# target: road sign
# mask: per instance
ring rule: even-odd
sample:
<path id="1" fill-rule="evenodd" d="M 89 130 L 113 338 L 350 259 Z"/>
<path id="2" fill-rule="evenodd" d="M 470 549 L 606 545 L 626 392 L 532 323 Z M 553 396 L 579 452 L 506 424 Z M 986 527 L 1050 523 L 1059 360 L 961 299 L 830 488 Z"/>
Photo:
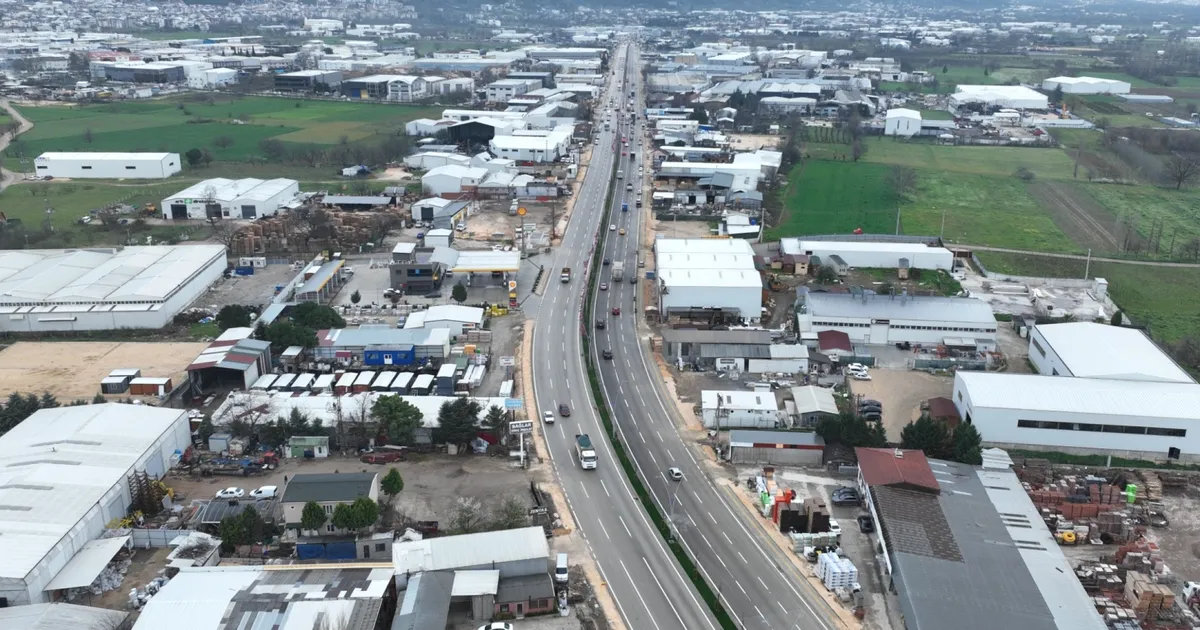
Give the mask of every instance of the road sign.
<path id="1" fill-rule="evenodd" d="M 499 366 L 504 367 L 513 367 L 515 364 L 515 357 L 511 356 L 500 356 L 499 359 Z"/>
<path id="2" fill-rule="evenodd" d="M 520 216 L 524 216 L 528 213 L 527 212 L 526 208 L 522 207 L 519 207 L 517 211 L 518 215 Z"/>
<path id="3" fill-rule="evenodd" d="M 509 421 L 509 432 L 512 434 L 528 434 L 532 432 L 533 425 L 533 421 L 528 420 Z"/>
<path id="4" fill-rule="evenodd" d="M 523 403 L 522 399 L 516 398 L 506 398 L 505 401 L 505 409 L 510 410 L 516 410 L 523 409 Z"/>
<path id="5" fill-rule="evenodd" d="M 515 280 L 511 280 L 506 284 L 508 284 L 508 288 L 511 292 L 512 291 L 516 290 L 517 286 L 517 282 Z"/>

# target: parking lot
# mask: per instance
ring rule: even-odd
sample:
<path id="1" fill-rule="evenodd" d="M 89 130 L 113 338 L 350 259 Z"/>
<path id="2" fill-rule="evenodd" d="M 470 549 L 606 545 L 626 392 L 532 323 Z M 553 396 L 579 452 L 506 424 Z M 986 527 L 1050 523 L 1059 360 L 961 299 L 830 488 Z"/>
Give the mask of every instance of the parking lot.
<path id="1" fill-rule="evenodd" d="M 900 443 L 900 434 L 906 424 L 920 417 L 920 403 L 928 398 L 941 396 L 950 397 L 953 389 L 953 377 L 937 376 L 923 372 L 891 369 L 872 369 L 870 371 L 871 381 L 864 381 L 851 379 L 847 380 L 851 393 L 882 402 L 884 427 L 890 442 Z"/>

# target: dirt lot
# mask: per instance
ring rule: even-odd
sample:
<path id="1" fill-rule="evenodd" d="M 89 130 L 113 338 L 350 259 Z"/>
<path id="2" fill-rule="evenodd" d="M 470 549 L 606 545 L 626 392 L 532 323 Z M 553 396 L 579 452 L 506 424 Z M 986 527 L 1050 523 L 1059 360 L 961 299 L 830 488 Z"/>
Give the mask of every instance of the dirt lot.
<path id="1" fill-rule="evenodd" d="M 922 372 L 903 370 L 875 369 L 871 371 L 872 381 L 849 380 L 851 392 L 881 402 L 883 407 L 883 420 L 889 442 L 899 443 L 900 433 L 905 425 L 919 416 L 921 401 L 931 397 L 952 395 L 953 379 L 948 377 L 935 376 Z"/>
<path id="2" fill-rule="evenodd" d="M 6 393 L 15 391 L 33 393 L 48 391 L 64 403 L 77 399 L 89 400 L 100 391 L 100 382 L 115 368 L 139 368 L 146 377 L 170 377 L 176 386 L 185 378 L 185 368 L 208 344 L 202 343 L 95 342 L 18 342 L 0 351 L 0 392 Z"/>
<path id="3" fill-rule="evenodd" d="M 731 144 L 734 149 L 740 151 L 753 151 L 759 149 L 763 149 L 774 150 L 780 143 L 781 137 L 777 135 L 749 134 L 728 134 Z"/>
<path id="4" fill-rule="evenodd" d="M 532 223 L 536 225 L 536 232 L 549 233 L 551 213 L 560 227 L 557 233 L 561 233 L 563 216 L 567 206 L 565 199 L 557 204 L 528 201 L 521 202 L 519 207 L 526 208 L 525 216 L 510 216 L 511 200 L 484 200 L 479 203 L 478 209 L 466 221 L 466 232 L 458 235 L 459 240 L 467 242 L 486 242 L 490 245 L 512 240 L 517 227 Z M 494 238 L 493 233 L 504 233 L 504 238 Z"/>
<path id="5" fill-rule="evenodd" d="M 1120 251 L 1122 243 L 1115 217 L 1085 192 L 1078 189 L 1069 183 L 1037 182 L 1029 186 L 1030 192 L 1049 213 L 1055 224 L 1067 234 L 1081 247 L 1091 248 L 1100 251 Z"/>

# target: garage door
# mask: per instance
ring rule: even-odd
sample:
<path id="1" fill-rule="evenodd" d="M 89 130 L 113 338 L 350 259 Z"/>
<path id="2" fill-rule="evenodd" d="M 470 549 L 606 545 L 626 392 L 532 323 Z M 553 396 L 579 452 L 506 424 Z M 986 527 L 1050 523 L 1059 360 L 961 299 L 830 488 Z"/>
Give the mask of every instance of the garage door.
<path id="1" fill-rule="evenodd" d="M 172 219 L 188 219 L 187 206 L 184 204 L 171 204 L 170 209 L 170 215 Z"/>

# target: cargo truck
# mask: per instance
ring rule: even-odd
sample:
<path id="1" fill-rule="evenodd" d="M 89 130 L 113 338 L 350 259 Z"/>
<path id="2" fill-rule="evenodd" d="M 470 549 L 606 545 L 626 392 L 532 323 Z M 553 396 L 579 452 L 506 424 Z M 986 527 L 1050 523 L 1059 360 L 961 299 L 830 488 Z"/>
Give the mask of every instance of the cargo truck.
<path id="1" fill-rule="evenodd" d="M 561 282 L 566 283 L 570 282 L 571 276 L 571 271 L 569 267 L 564 267 L 561 272 L 560 278 Z"/>
<path id="2" fill-rule="evenodd" d="M 622 202 L 622 212 L 628 212 L 629 208 L 628 202 Z"/>
<path id="3" fill-rule="evenodd" d="M 611 267 L 611 279 L 615 282 L 620 282 L 623 278 L 623 261 L 613 261 Z"/>
<path id="4" fill-rule="evenodd" d="M 597 468 L 597 456 L 591 442 L 590 437 L 586 434 L 576 434 L 576 450 L 581 468 L 586 470 Z"/>

